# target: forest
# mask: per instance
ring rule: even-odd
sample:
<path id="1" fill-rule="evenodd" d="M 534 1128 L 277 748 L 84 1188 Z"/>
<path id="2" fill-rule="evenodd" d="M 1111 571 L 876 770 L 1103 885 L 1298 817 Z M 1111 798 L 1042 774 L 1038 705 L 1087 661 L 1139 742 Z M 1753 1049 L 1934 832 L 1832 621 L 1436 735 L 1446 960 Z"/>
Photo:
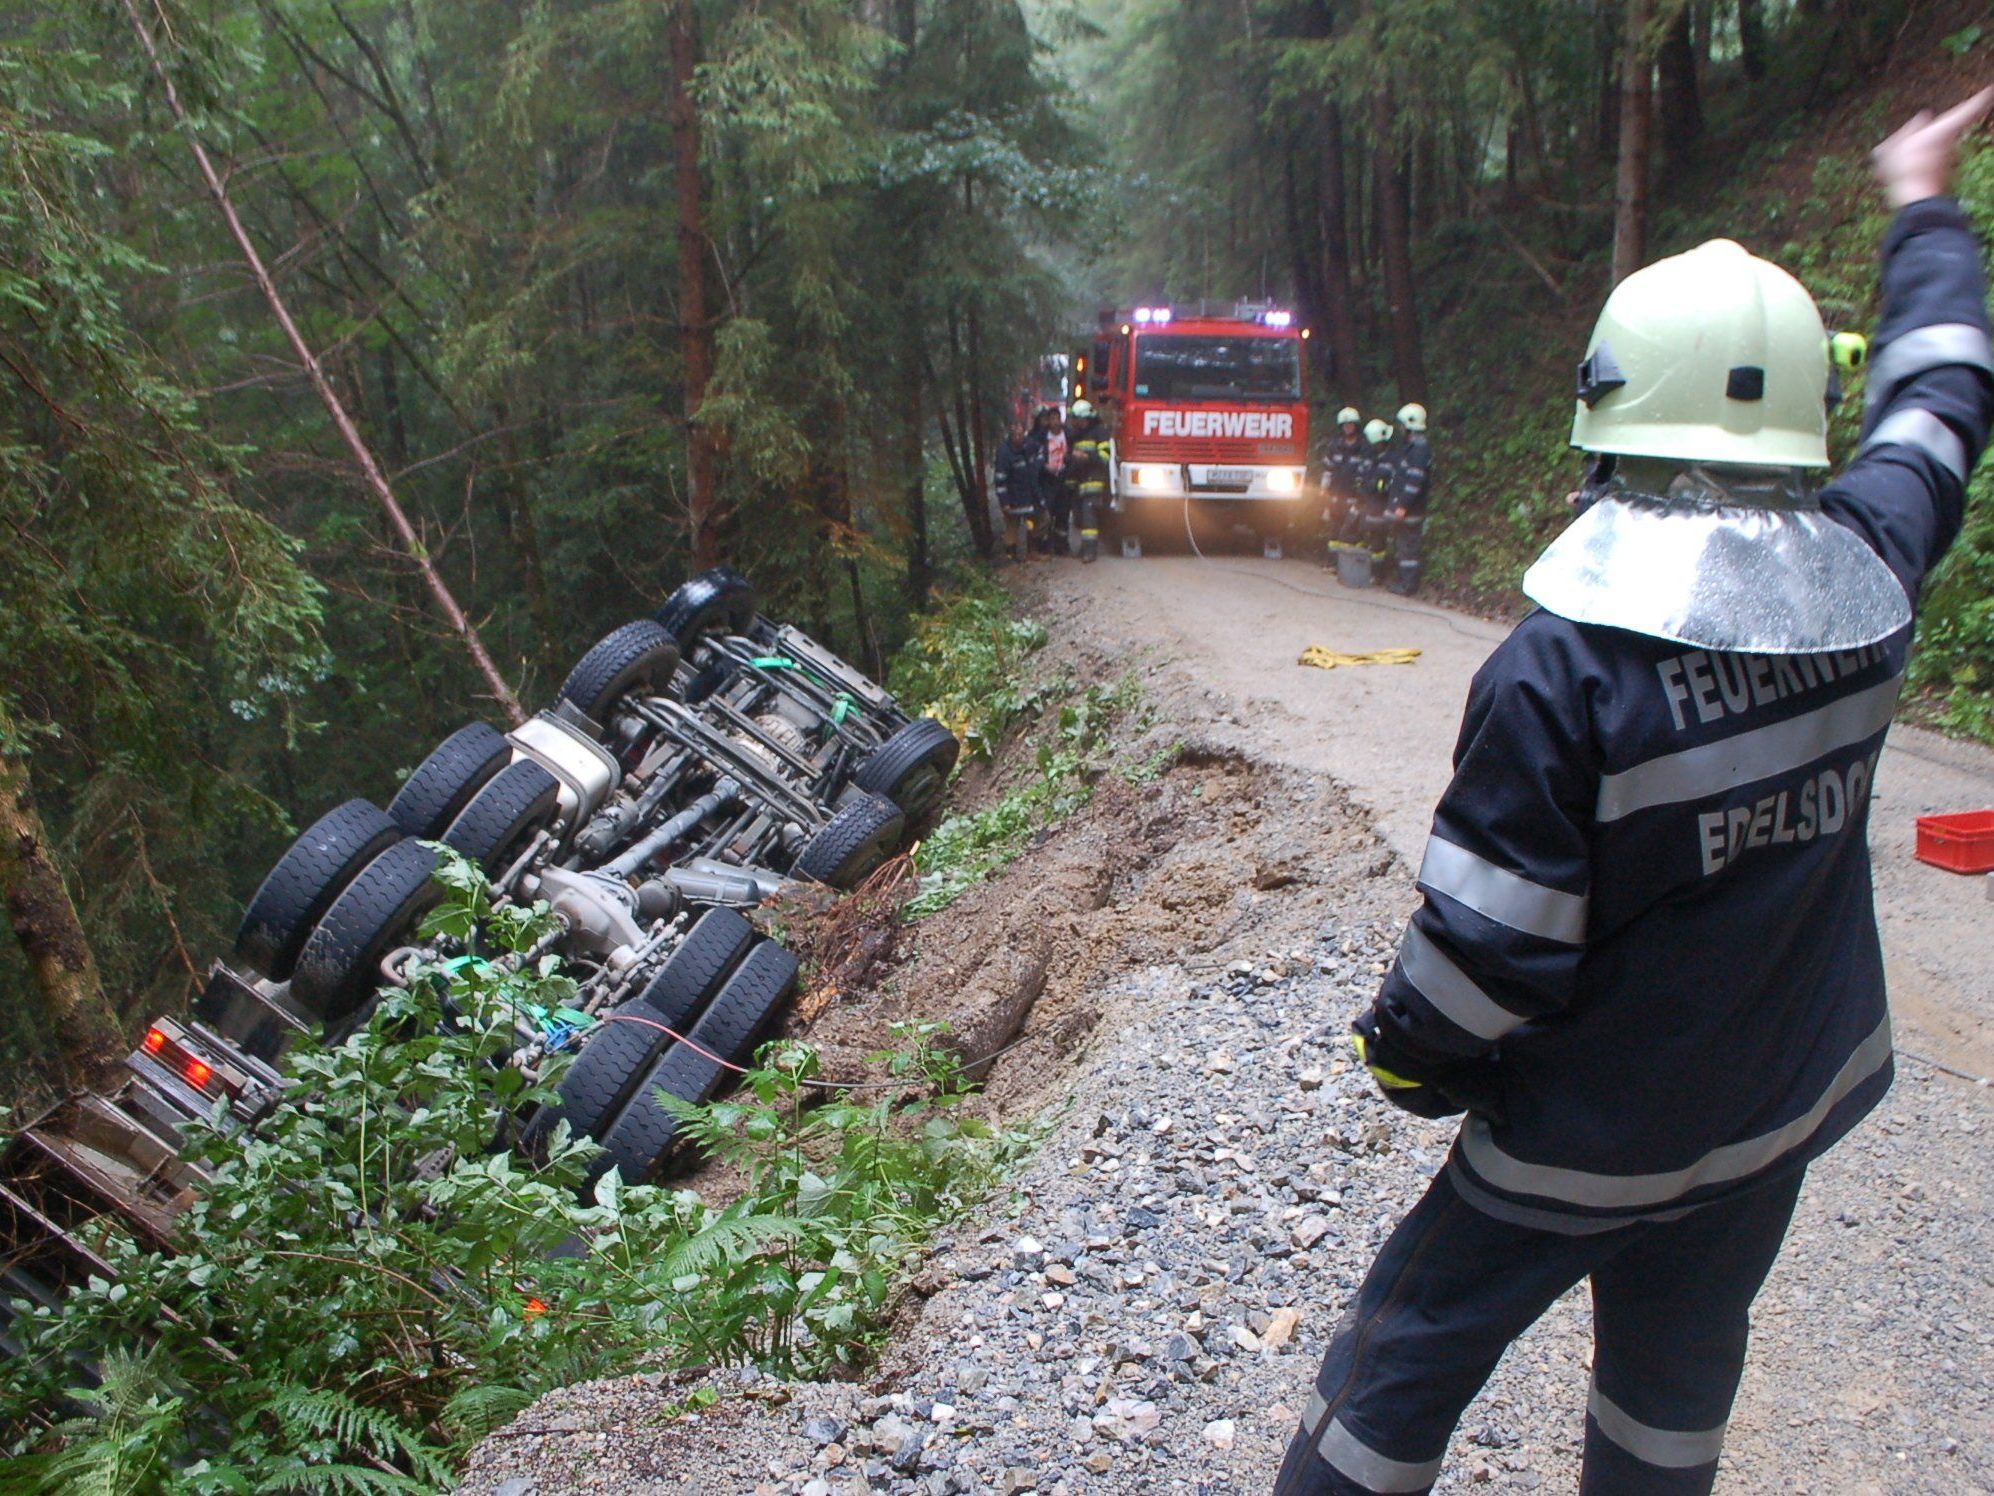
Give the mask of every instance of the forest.
<path id="1" fill-rule="evenodd" d="M 52 1074 L 57 1048 L 111 1047 L 110 1026 L 181 1005 L 277 850 L 320 809 L 352 793 L 382 793 L 442 733 L 547 693 L 586 643 L 721 558 L 751 574 L 771 604 L 879 672 L 940 586 L 993 553 L 988 461 L 1021 372 L 1109 304 L 1255 295 L 1293 306 L 1309 327 L 1315 407 L 1430 405 L 1439 467 L 1432 561 L 1451 600 L 1514 617 L 1520 569 L 1561 523 L 1572 362 L 1614 277 L 1719 232 L 1789 265 L 1842 327 L 1867 324 L 1884 209 L 1865 184 L 1862 153 L 1909 104 L 1986 77 L 1994 36 L 1980 5 L 1913 0 L 778 0 L 761 3 L 464 0 L 88 0 L 6 7 L 0 26 L 0 422 L 0 894 L 0 1042 L 17 1075 Z M 1994 505 L 1981 475 L 1966 539 L 1932 590 L 1917 669 L 1927 718 L 1994 737 Z M 1994 228 L 1994 154 L 1978 148 L 1961 176 L 1977 224 Z"/>

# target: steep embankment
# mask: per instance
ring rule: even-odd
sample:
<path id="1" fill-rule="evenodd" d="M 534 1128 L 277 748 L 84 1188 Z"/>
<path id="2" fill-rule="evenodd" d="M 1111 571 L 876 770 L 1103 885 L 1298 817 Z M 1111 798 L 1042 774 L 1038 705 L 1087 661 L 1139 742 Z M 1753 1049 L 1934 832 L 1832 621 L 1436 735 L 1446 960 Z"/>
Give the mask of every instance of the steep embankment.
<path id="1" fill-rule="evenodd" d="M 1567 519 L 1561 498 L 1577 481 L 1579 465 L 1567 448 L 1574 370 L 1607 285 L 1611 245 L 1611 183 L 1603 173 L 1590 188 L 1571 183 L 1525 193 L 1454 229 L 1421 266 L 1439 486 L 1431 542 L 1434 580 L 1442 592 L 1491 617 L 1516 617 L 1524 604 L 1516 589 L 1522 570 Z M 1713 237 L 1730 237 L 1790 268 L 1810 286 L 1832 326 L 1867 330 L 1874 321 L 1877 249 L 1888 214 L 1867 178 L 1866 151 L 1914 109 L 1964 96 L 1994 72 L 1994 36 L 1979 0 L 1941 0 L 1913 11 L 1877 79 L 1833 97 L 1816 97 L 1819 79 L 1797 78 L 1749 90 L 1721 77 L 1708 103 L 1711 129 L 1687 168 L 1657 169 L 1650 255 L 1659 258 Z M 1926 600 L 1918 681 L 1928 694 L 1922 706 L 1949 726 L 1994 741 L 1994 604 L 1994 479 L 1984 469 L 1974 488 L 1975 524 Z M 1994 227 L 1994 150 L 1982 144 L 1959 176 L 1960 193 L 1984 230 Z M 1851 450 L 1861 401 L 1845 399 L 1832 427 L 1836 454 Z"/>
<path id="2" fill-rule="evenodd" d="M 1020 1177 L 946 1238 L 913 1284 L 880 1365 L 863 1383 L 787 1385 L 721 1373 L 718 1402 L 694 1412 L 686 1389 L 640 1378 L 575 1387 L 544 1400 L 476 1455 L 470 1492 L 836 1492 L 1265 1490 L 1326 1342 L 1381 1238 L 1440 1163 L 1451 1129 L 1393 1112 L 1348 1064 L 1344 1025 L 1374 990 L 1415 898 L 1411 879 L 1469 675 L 1503 630 L 1433 608 L 1338 589 L 1304 564 L 1172 558 L 1046 567 L 1029 586 L 1053 639 L 1034 668 L 1102 682 L 1133 672 L 1144 692 L 1103 757 L 1140 773 L 1104 777 L 1094 798 L 999 877 L 912 932 L 904 963 L 822 1020 L 860 1030 L 892 1016 L 977 1020 L 1003 992 L 1021 1000 L 1024 1043 L 998 1062 L 991 1103 L 1012 1116 L 1058 1098 L 1048 1140 Z M 1994 1196 L 1982 1166 L 1990 1095 L 1908 1058 L 1882 1112 L 1813 1171 L 1788 1248 L 1768 1287 L 1722 1483 L 1724 1490 L 1994 1491 L 1994 1337 L 1983 1320 Z M 1892 966 L 1917 970 L 1973 1045 L 1994 1034 L 1994 987 L 1975 944 L 1985 905 L 1977 882 L 1913 865 L 1900 828 L 1927 792 L 1994 794 L 1994 755 L 1913 733 L 1893 742 L 1876 794 L 1880 879 Z M 1441 1489 L 1572 1489 L 1590 1345 L 1585 1297 L 1575 1292 L 1517 1346 L 1462 1424 Z M 1414 665 L 1320 672 L 1293 663 L 1310 642 L 1351 650 L 1413 646 Z M 983 804 L 1033 766 L 1015 747 L 968 794 Z M 1966 1059 L 1933 1031 L 1906 1046 Z M 1899 756 L 1934 748 L 1947 763 Z"/>

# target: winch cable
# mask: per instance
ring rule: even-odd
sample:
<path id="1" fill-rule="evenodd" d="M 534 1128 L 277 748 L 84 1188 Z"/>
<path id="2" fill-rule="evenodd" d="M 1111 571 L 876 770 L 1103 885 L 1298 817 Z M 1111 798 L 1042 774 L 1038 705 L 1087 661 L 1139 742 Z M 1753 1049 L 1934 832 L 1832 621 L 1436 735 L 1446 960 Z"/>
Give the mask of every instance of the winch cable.
<path id="1" fill-rule="evenodd" d="M 636 1015 L 611 1013 L 600 1020 L 605 1023 L 622 1022 L 638 1024 L 661 1032 L 725 1069 L 740 1075 L 753 1073 L 749 1068 L 727 1060 L 662 1022 Z M 905 1079 L 873 1082 L 850 1082 L 801 1079 L 799 1085 L 815 1089 L 838 1091 L 879 1089 L 907 1089 L 911 1083 Z M 960 1068 L 966 1072 L 986 1065 L 1037 1035 L 1021 1034 L 1008 1043 L 980 1059 L 964 1063 Z"/>
<path id="2" fill-rule="evenodd" d="M 1244 568 L 1226 565 L 1202 552 L 1196 541 L 1190 516 L 1190 497 L 1187 492 L 1183 500 L 1183 513 L 1185 533 L 1192 550 L 1199 560 L 1235 574 L 1267 582 L 1304 596 L 1390 612 L 1430 617 L 1436 615 L 1425 610 L 1363 598 L 1341 596 L 1342 589 L 1335 593 L 1302 587 L 1277 577 Z M 1462 636 L 1488 642 L 1485 636 L 1461 625 L 1449 612 L 1442 610 L 1437 615 L 1440 621 L 1450 630 Z"/>

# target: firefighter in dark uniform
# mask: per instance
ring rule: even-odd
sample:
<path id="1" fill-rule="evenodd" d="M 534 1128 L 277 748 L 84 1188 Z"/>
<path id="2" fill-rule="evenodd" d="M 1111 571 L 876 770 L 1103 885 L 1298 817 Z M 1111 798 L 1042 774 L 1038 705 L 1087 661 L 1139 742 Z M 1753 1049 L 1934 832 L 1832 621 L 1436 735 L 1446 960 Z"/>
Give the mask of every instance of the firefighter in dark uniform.
<path id="1" fill-rule="evenodd" d="M 1073 402 L 1068 430 L 1068 452 L 1064 474 L 1071 497 L 1072 512 L 1079 531 L 1081 562 L 1092 563 L 1098 555 L 1100 517 L 1107 508 L 1109 467 L 1109 430 L 1092 405 L 1084 399 Z"/>
<path id="2" fill-rule="evenodd" d="M 1360 483 L 1360 472 L 1369 468 L 1369 450 L 1360 430 L 1361 414 L 1356 408 L 1346 406 L 1337 413 L 1338 430 L 1324 454 L 1320 471 L 1319 488 L 1323 503 L 1322 518 L 1325 538 L 1332 544 L 1354 539 Z M 1324 547 L 1323 564 L 1331 564 L 1330 548 Z"/>
<path id="3" fill-rule="evenodd" d="M 1918 589 L 1961 529 L 1967 481 L 1994 420 L 1994 367 L 1979 247 L 1946 187 L 1956 140 L 1994 101 L 1993 89 L 1937 120 L 1921 114 L 1874 153 L 1875 169 L 1897 212 L 1884 241 L 1883 302 L 1857 454 L 1823 487 L 1832 343 L 1800 283 L 1724 240 L 1636 272 L 1611 294 L 1580 367 L 1574 445 L 1615 464 L 1611 480 L 1524 577 L 1538 606 L 1478 672 L 1418 882 L 1425 896 L 1375 1002 L 1356 1025 L 1356 1050 L 1387 1098 L 1421 1117 L 1467 1113 L 1444 1169 L 1385 1245 L 1335 1332 L 1277 1483 L 1278 1492 L 1422 1492 L 1437 1478 L 1452 1428 L 1509 1343 L 1579 1279 L 1591 1277 L 1595 1335 L 1580 1492 L 1627 1496 L 1710 1491 L 1746 1349 L 1749 1307 L 1778 1251 L 1808 1164 L 1858 1124 L 1890 1085 L 1892 1054 L 1866 832 L 1869 789 L 1902 685 Z"/>
<path id="4" fill-rule="evenodd" d="M 1383 419 L 1373 418 L 1364 426 L 1365 452 L 1363 459 L 1353 467 L 1357 490 L 1357 503 L 1353 512 L 1353 540 L 1382 557 L 1392 527 L 1387 508 L 1387 496 L 1392 478 L 1393 456 L 1391 445 L 1393 427 Z"/>
<path id="5" fill-rule="evenodd" d="M 1386 494 L 1386 513 L 1391 525 L 1389 534 L 1398 567 L 1388 589 L 1403 597 L 1416 593 L 1421 571 L 1423 533 L 1431 481 L 1431 449 L 1426 435 L 1427 413 L 1424 406 L 1416 402 L 1403 405 L 1397 413 L 1400 435 L 1395 442 Z"/>
<path id="6" fill-rule="evenodd" d="M 1044 462 L 1044 445 L 1029 434 L 1022 416 L 1014 417 L 1005 440 L 999 444 L 993 459 L 996 498 L 1005 520 L 1014 559 L 1022 564 L 1031 554 L 1034 532 L 1041 501 L 1040 472 Z"/>

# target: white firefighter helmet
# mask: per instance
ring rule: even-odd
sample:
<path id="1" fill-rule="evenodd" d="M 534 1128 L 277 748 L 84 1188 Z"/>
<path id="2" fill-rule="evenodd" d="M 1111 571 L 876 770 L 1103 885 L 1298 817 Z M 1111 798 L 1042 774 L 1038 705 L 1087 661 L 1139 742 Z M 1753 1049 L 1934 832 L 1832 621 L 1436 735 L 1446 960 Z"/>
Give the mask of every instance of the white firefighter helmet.
<path id="1" fill-rule="evenodd" d="M 1362 419 L 1360 410 L 1353 406 L 1346 406 L 1339 410 L 1336 416 L 1336 422 L 1339 426 L 1359 424 Z"/>
<path id="2" fill-rule="evenodd" d="M 1419 433 L 1425 432 L 1427 428 L 1427 410 L 1421 403 L 1409 402 L 1401 407 L 1396 414 L 1397 423 L 1407 431 Z"/>
<path id="3" fill-rule="evenodd" d="M 1392 426 L 1381 418 L 1373 418 L 1364 427 L 1364 436 L 1372 445 L 1381 445 L 1388 441 L 1392 433 Z"/>
<path id="4" fill-rule="evenodd" d="M 1083 398 L 1075 400 L 1069 408 L 1069 413 L 1074 419 L 1081 420 L 1093 419 L 1095 412 L 1095 408 L 1091 403 Z"/>
<path id="5" fill-rule="evenodd" d="M 1793 275 L 1721 238 L 1631 274 L 1612 292 L 1595 326 L 1579 376 L 1572 444 L 1591 452 L 1660 457 L 1685 462 L 1820 468 L 1828 465 L 1826 445 L 1829 337 L 1812 297 Z"/>
<path id="6" fill-rule="evenodd" d="M 1848 650 L 1879 642 L 1909 625 L 1911 606 L 1894 574 L 1856 533 L 1822 515 L 1811 470 L 1825 468 L 1831 342 L 1810 294 L 1794 277 L 1727 240 L 1716 240 L 1638 271 L 1612 291 L 1580 364 L 1572 445 L 1611 458 L 1612 474 L 1592 505 L 1551 544 L 1524 576 L 1523 591 L 1546 610 L 1570 619 L 1714 650 L 1785 654 Z"/>

